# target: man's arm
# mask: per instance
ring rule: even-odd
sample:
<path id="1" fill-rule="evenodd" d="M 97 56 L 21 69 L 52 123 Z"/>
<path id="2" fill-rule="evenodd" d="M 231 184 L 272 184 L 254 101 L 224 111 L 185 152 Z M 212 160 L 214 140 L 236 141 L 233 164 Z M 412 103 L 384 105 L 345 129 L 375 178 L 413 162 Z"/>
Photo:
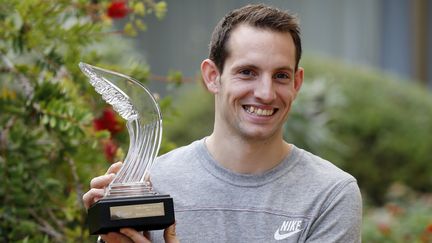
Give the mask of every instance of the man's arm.
<path id="1" fill-rule="evenodd" d="M 309 234 L 306 241 L 309 242 L 350 242 L 361 243 L 362 206 L 362 200 L 359 188 L 355 181 L 354 181 L 347 184 L 330 202 L 322 211 L 319 217 L 313 223 Z"/>

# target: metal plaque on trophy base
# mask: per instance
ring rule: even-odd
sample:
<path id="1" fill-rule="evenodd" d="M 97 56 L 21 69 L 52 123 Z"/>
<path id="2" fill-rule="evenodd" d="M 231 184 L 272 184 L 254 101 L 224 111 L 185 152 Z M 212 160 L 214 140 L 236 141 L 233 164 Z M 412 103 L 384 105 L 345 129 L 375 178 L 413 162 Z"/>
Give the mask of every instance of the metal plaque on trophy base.
<path id="1" fill-rule="evenodd" d="M 159 107 L 150 92 L 139 82 L 125 75 L 80 62 L 79 67 L 88 78 L 91 84 L 102 97 L 126 122 L 130 139 L 129 148 L 122 167 L 113 180 L 106 188 L 104 197 L 88 209 L 88 219 L 90 234 L 102 234 L 119 230 L 120 228 L 127 227 L 133 228 L 139 231 L 164 229 L 175 222 L 173 200 L 169 195 L 160 195 L 152 189 L 149 180 L 149 172 L 160 147 L 162 132 L 162 121 Z"/>

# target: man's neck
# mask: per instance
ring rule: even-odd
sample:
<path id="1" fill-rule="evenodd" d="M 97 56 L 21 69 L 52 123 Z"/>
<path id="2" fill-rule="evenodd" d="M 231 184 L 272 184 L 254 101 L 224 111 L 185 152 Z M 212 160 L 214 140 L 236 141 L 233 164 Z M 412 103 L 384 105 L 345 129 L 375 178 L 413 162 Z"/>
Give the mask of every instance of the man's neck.
<path id="1" fill-rule="evenodd" d="M 219 137 L 214 133 L 205 140 L 207 148 L 216 161 L 222 166 L 234 172 L 245 174 L 256 174 L 265 172 L 278 165 L 290 152 L 291 146 L 281 138 L 274 138 L 265 140 L 253 141 L 236 137 Z"/>

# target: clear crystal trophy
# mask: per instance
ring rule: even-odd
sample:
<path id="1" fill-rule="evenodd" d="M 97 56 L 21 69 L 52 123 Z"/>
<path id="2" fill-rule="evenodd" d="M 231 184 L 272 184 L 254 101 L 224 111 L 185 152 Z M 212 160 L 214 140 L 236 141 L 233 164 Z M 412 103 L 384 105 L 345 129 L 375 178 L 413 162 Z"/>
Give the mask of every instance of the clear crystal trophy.
<path id="1" fill-rule="evenodd" d="M 83 73 L 89 78 L 89 82 L 102 97 L 126 122 L 130 140 L 128 151 L 122 167 L 113 180 L 106 188 L 104 197 L 88 209 L 88 221 L 90 234 L 102 234 L 114 231 L 119 231 L 120 228 L 129 227 L 138 230 L 152 230 L 163 229 L 174 223 L 174 212 L 173 199 L 168 195 L 161 195 L 153 191 L 149 180 L 149 172 L 160 147 L 162 132 L 162 120 L 159 107 L 150 92 L 140 83 L 132 78 L 122 74 L 80 62 L 79 66 Z"/>

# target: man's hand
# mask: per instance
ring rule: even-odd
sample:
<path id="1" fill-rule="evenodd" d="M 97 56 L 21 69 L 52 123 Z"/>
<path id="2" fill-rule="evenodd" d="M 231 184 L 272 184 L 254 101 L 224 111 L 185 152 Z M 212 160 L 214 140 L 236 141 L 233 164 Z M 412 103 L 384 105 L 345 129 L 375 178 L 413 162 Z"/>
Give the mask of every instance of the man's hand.
<path id="1" fill-rule="evenodd" d="M 148 233 L 149 232 L 144 232 L 144 234 L 140 233 L 133 229 L 129 228 L 124 228 L 120 230 L 120 231 L 123 235 L 128 237 L 128 241 L 119 241 L 121 242 L 125 242 L 144 243 L 151 243 Z M 175 222 L 174 224 L 170 226 L 164 230 L 164 239 L 166 243 L 179 243 L 179 241 L 176 236 L 175 227 Z"/>
<path id="2" fill-rule="evenodd" d="M 141 233 L 131 228 L 122 228 L 119 233 L 111 232 L 107 234 L 103 235 L 101 235 L 102 240 L 108 243 L 151 243 L 150 238 L 148 232 Z M 166 243 L 179 243 L 179 241 L 176 236 L 175 227 L 175 223 L 164 230 L 164 236 L 163 236 Z"/>
<path id="3" fill-rule="evenodd" d="M 92 179 L 90 183 L 90 190 L 83 195 L 83 200 L 85 208 L 87 209 L 94 203 L 101 199 L 104 195 L 105 191 L 105 187 L 114 179 L 115 175 L 120 169 L 122 165 L 122 162 L 116 162 L 109 167 L 105 175 L 99 176 Z M 131 242 L 142 243 L 151 243 L 150 238 L 148 232 L 142 233 L 130 228 L 124 228 L 120 230 L 120 233 L 115 232 L 111 232 L 107 234 L 101 236 L 102 240 L 106 242 L 121 243 Z M 179 243 L 179 240 L 176 238 L 175 223 L 164 230 L 164 239 L 166 243 Z"/>
<path id="4" fill-rule="evenodd" d="M 99 176 L 92 179 L 90 183 L 90 190 L 83 195 L 83 200 L 85 208 L 88 209 L 92 204 L 96 202 L 104 196 L 104 188 L 109 185 L 110 182 L 114 179 L 115 175 L 120 169 L 122 165 L 122 162 L 116 162 L 109 167 L 105 175 Z"/>

